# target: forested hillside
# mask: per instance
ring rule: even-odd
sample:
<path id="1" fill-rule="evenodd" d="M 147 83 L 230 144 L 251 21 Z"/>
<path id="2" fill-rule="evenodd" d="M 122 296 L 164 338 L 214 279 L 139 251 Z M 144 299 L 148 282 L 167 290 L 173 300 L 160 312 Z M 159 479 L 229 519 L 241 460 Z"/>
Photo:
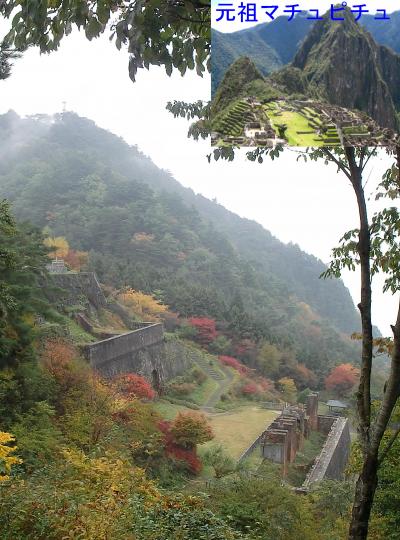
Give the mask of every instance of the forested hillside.
<path id="1" fill-rule="evenodd" d="M 73 249 L 89 252 L 89 268 L 95 269 L 102 281 L 115 287 L 128 286 L 155 294 L 182 316 L 209 316 L 229 327 L 240 338 L 254 341 L 267 340 L 293 352 L 298 360 L 317 372 L 326 373 L 331 365 L 344 361 L 357 361 L 357 347 L 347 336 L 358 329 L 358 317 L 349 293 L 340 281 L 321 281 L 319 276 L 325 267 L 321 262 L 292 245 L 284 245 L 256 223 L 239 217 L 220 206 L 182 187 L 167 173 L 159 169 L 135 148 L 86 119 L 69 112 L 55 117 L 32 117 L 24 120 L 11 112 L 0 118 L 1 161 L 0 166 L 0 196 L 8 198 L 13 204 L 13 210 L 18 220 L 26 220 L 41 228 L 47 236 L 64 236 Z"/>

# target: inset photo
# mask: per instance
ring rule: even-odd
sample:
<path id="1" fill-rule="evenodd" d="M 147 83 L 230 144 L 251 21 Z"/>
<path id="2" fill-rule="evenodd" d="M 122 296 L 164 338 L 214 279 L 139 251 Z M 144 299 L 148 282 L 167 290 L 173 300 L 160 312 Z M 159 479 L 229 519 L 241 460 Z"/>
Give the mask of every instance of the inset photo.
<path id="1" fill-rule="evenodd" d="M 307 0 L 297 3 L 279 2 L 268 6 L 263 0 L 258 2 L 213 2 L 212 25 L 212 91 L 211 124 L 213 146 L 260 146 L 273 147 L 277 145 L 300 147 L 343 146 L 393 146 L 398 142 L 400 123 L 400 11 L 393 11 L 393 3 L 383 1 L 379 6 L 371 1 L 364 4 L 339 3 Z"/>

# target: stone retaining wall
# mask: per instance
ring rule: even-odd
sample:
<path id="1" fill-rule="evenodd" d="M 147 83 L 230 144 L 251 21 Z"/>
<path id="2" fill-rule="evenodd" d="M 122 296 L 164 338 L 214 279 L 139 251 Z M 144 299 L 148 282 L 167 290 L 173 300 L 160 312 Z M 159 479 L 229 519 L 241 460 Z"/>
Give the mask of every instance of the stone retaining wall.
<path id="1" fill-rule="evenodd" d="M 83 346 L 83 352 L 90 365 L 104 376 L 110 378 L 118 374 L 132 372 L 140 374 L 149 380 L 158 391 L 163 384 L 188 369 L 193 364 L 184 346 L 177 342 L 165 342 L 162 323 L 135 323 L 140 328 L 127 333 Z"/>

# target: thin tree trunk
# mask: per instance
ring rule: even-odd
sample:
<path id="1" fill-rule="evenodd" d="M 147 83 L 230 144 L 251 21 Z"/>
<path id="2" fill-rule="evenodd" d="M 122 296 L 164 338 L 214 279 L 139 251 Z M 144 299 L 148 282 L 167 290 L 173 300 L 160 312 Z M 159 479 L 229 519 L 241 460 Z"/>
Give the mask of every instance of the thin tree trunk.
<path id="1" fill-rule="evenodd" d="M 378 460 L 376 455 L 367 456 L 362 471 L 357 481 L 353 508 L 352 511 L 352 516 L 349 533 L 349 540 L 365 540 L 368 534 L 369 522 L 372 507 L 378 479 L 377 475 L 378 467 Z"/>
<path id="2" fill-rule="evenodd" d="M 360 381 L 357 396 L 357 406 L 359 418 L 359 432 L 361 440 L 364 457 L 366 457 L 368 450 L 370 438 L 371 405 L 370 392 L 370 387 L 373 352 L 373 336 L 372 331 L 371 308 L 372 298 L 370 260 L 371 244 L 369 224 L 367 209 L 364 192 L 362 184 L 362 169 L 356 164 L 355 151 L 354 147 L 347 147 L 345 150 L 351 176 L 350 179 L 356 196 L 358 208 L 360 224 L 358 244 L 358 252 L 360 260 L 361 278 L 361 300 L 358 306 L 361 316 L 362 338 L 362 351 Z"/>
<path id="3" fill-rule="evenodd" d="M 391 370 L 386 384 L 381 406 L 374 423 L 371 428 L 371 399 L 370 390 L 373 349 L 373 343 L 371 313 L 371 273 L 370 269 L 371 239 L 365 197 L 362 182 L 362 171 L 356 165 L 354 147 L 345 149 L 351 175 L 351 181 L 357 198 L 360 220 L 360 228 L 358 248 L 361 270 L 361 301 L 359 305 L 362 325 L 362 357 L 360 383 L 357 396 L 357 405 L 360 423 L 359 431 L 364 459 L 362 470 L 357 482 L 349 531 L 349 540 L 366 540 L 368 535 L 369 521 L 378 482 L 378 471 L 380 464 L 390 449 L 394 439 L 390 440 L 385 449 L 381 449 L 382 439 L 389 423 L 392 412 L 400 395 L 400 303 L 398 310 L 396 324 L 392 327 L 393 333 L 393 349 L 391 361 Z M 396 154 L 398 169 L 399 185 L 400 183 L 400 147 L 396 147 Z"/>
<path id="4" fill-rule="evenodd" d="M 356 196 L 360 222 L 358 245 L 358 252 L 360 260 L 361 276 L 361 300 L 358 306 L 361 316 L 362 338 L 362 349 L 360 381 L 357 394 L 357 406 L 359 421 L 359 434 L 362 445 L 362 450 L 364 458 L 363 468 L 357 482 L 352 512 L 352 517 L 349 530 L 349 540 L 366 540 L 368 532 L 369 520 L 377 483 L 378 458 L 377 451 L 371 454 L 370 443 L 371 403 L 370 394 L 370 387 L 373 352 L 373 343 L 371 309 L 372 298 L 370 260 L 371 242 L 368 215 L 364 192 L 362 184 L 362 169 L 356 164 L 355 149 L 348 147 L 345 151 L 349 166 L 351 182 Z"/>

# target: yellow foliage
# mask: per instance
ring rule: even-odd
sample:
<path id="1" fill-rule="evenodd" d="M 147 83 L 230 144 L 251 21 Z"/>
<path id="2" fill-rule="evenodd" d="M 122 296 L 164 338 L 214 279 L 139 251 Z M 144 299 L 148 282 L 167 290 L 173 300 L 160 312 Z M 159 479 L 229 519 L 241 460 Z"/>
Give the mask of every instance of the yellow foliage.
<path id="1" fill-rule="evenodd" d="M 297 389 L 294 380 L 290 378 L 286 377 L 279 379 L 278 383 L 282 390 L 283 396 L 286 401 L 293 403 L 296 399 Z"/>
<path id="2" fill-rule="evenodd" d="M 77 519 L 68 523 L 68 530 L 74 533 L 74 538 L 78 538 L 80 534 L 84 534 L 84 538 L 93 539 L 102 539 L 113 538 L 133 492 L 139 495 L 145 507 L 151 507 L 160 501 L 161 495 L 154 483 L 146 478 L 144 470 L 137 467 L 132 467 L 128 461 L 110 453 L 103 457 L 94 458 L 86 456 L 83 452 L 72 449 L 65 449 L 62 454 L 70 471 L 69 478 L 65 479 L 63 487 L 64 492 L 76 492 L 78 478 L 83 501 L 79 506 Z"/>
<path id="3" fill-rule="evenodd" d="M 69 245 L 67 240 L 63 237 L 49 237 L 44 240 L 44 244 L 53 250 L 49 253 L 49 257 L 53 258 L 55 257 L 60 258 L 64 258 L 68 255 L 69 249 Z"/>
<path id="4" fill-rule="evenodd" d="M 117 298 L 122 304 L 133 311 L 135 315 L 146 321 L 158 321 L 161 314 L 168 312 L 168 307 L 162 304 L 156 299 L 154 297 L 132 289 L 127 289 L 127 290 L 119 294 Z"/>
<path id="5" fill-rule="evenodd" d="M 14 436 L 8 433 L 0 431 L 0 465 L 3 470 L 5 474 L 0 470 L 0 483 L 9 479 L 8 473 L 10 473 L 12 466 L 23 462 L 20 458 L 10 455 L 16 450 L 17 446 L 9 446 L 9 444 L 15 440 Z"/>

